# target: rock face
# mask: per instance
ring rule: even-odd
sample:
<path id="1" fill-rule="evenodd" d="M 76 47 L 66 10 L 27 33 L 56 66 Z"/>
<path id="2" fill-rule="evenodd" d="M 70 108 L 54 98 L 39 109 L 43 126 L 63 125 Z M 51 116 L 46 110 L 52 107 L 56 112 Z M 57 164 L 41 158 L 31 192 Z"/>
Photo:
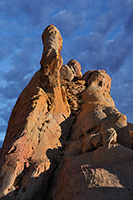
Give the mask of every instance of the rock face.
<path id="1" fill-rule="evenodd" d="M 42 36 L 43 39 L 44 49 L 41 62 L 41 68 L 34 76 L 28 85 L 24 90 L 19 97 L 13 110 L 10 118 L 6 135 L 2 150 L 0 162 L 0 197 L 9 194 L 8 199 L 31 199 L 40 188 L 43 182 L 44 186 L 43 190 L 44 194 L 47 187 L 47 182 L 53 171 L 55 164 L 51 164 L 50 160 L 57 156 L 54 150 L 62 147 L 60 140 L 62 134 L 61 123 L 70 116 L 71 112 L 67 100 L 65 92 L 60 84 L 60 69 L 62 65 L 61 51 L 62 45 L 62 39 L 60 33 L 57 28 L 52 25 L 46 28 Z M 49 149 L 53 150 L 51 157 L 48 151 Z M 58 160 L 60 156 L 57 151 Z M 55 157 L 51 158 L 52 154 Z"/>
<path id="2" fill-rule="evenodd" d="M 115 108 L 114 102 L 110 95 L 111 79 L 107 73 L 103 70 L 93 70 L 86 72 L 82 77 L 81 66 L 76 60 L 70 60 L 65 66 L 61 56 L 62 42 L 62 38 L 59 31 L 54 25 L 50 25 L 44 31 L 42 38 L 44 47 L 41 62 L 41 68 L 34 76 L 30 82 L 20 95 L 11 114 L 6 135 L 2 149 L 0 149 L 0 199 L 9 200 L 51 200 L 49 199 L 58 200 L 77 200 L 95 199 L 99 200 L 103 199 L 108 200 L 133 200 L 133 152 L 131 148 L 133 145 L 133 125 L 127 122 L 127 118 Z"/>

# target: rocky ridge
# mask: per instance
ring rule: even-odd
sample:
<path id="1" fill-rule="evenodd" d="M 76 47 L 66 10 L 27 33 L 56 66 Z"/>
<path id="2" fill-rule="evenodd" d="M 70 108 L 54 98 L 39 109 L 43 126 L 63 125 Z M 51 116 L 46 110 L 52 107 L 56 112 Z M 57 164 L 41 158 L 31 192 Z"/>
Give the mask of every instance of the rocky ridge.
<path id="1" fill-rule="evenodd" d="M 11 114 L 6 135 L 3 146 L 0 152 L 0 199 L 11 200 L 43 200 L 41 199 L 52 200 L 78 200 L 95 199 L 99 200 L 103 199 L 110 200 L 133 200 L 133 153 L 132 149 L 133 145 L 133 125 L 127 122 L 127 118 L 115 108 L 115 104 L 110 94 L 111 84 L 111 77 L 103 70 L 93 70 L 86 72 L 82 77 L 81 66 L 76 60 L 70 60 L 65 66 L 61 56 L 62 42 L 62 38 L 59 31 L 54 25 L 50 25 L 44 31 L 42 38 L 44 47 L 41 62 L 41 69 L 36 73 L 27 86 L 21 93 Z"/>

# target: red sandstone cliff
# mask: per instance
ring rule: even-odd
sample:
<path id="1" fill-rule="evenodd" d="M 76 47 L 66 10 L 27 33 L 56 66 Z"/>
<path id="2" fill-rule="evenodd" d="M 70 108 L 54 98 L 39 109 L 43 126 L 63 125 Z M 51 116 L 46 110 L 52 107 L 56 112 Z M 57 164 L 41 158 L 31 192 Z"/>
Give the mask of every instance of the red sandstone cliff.
<path id="1" fill-rule="evenodd" d="M 99 200 L 103 199 L 108 200 L 133 200 L 133 153 L 131 147 L 133 144 L 133 125 L 128 123 L 126 116 L 119 112 L 116 108 L 113 100 L 110 95 L 111 79 L 107 73 L 103 70 L 96 70 L 88 71 L 82 77 L 81 66 L 76 60 L 69 61 L 67 65 L 63 65 L 61 54 L 62 44 L 62 38 L 58 29 L 54 26 L 50 24 L 45 30 L 42 37 L 44 48 L 41 61 L 41 68 L 34 76 L 30 82 L 20 95 L 11 114 L 6 135 L 3 146 L 0 152 L 0 199 L 11 200 L 43 200 L 41 199 L 52 200 L 91 200 L 95 199 Z"/>

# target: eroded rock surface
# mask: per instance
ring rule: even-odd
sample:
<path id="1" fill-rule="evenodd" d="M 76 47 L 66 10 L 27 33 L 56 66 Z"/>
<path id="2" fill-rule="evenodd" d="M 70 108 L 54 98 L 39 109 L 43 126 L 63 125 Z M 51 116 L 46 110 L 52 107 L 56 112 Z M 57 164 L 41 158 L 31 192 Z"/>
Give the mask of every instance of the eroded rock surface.
<path id="1" fill-rule="evenodd" d="M 78 61 L 74 60 L 70 60 L 67 64 L 68 65 L 64 65 L 61 67 L 60 74 L 61 79 L 68 80 L 66 81 L 71 81 L 75 78 L 76 79 L 80 79 L 82 77 L 81 66 Z"/>
<path id="2" fill-rule="evenodd" d="M 79 62 L 73 59 L 71 60 L 66 64 L 69 66 L 73 73 L 75 77 L 81 78 L 82 77 L 81 66 Z"/>
<path id="3" fill-rule="evenodd" d="M 43 39 L 44 49 L 41 62 L 41 68 L 34 76 L 30 82 L 20 95 L 13 110 L 10 118 L 6 135 L 2 149 L 0 164 L 0 197 L 9 194 L 8 199 L 31 199 L 44 183 L 43 191 L 45 194 L 48 180 L 56 164 L 51 164 L 51 155 L 49 156 L 48 148 L 53 150 L 53 160 L 55 155 L 54 150 L 62 147 L 60 140 L 59 140 L 62 134 L 61 126 L 60 125 L 65 119 L 69 117 L 71 113 L 65 92 L 62 89 L 60 83 L 60 70 L 62 63 L 61 53 L 62 43 L 62 39 L 60 33 L 57 28 L 52 25 L 46 28 L 42 36 Z M 60 152 L 57 152 L 58 161 Z M 69 131 L 69 123 L 67 128 Z"/>
<path id="4" fill-rule="evenodd" d="M 133 125 L 127 122 L 126 116 L 118 111 L 110 94 L 111 84 L 111 77 L 103 70 L 93 70 L 86 72 L 82 77 L 81 66 L 76 60 L 70 60 L 65 66 L 61 56 L 62 42 L 62 38 L 59 31 L 54 25 L 50 25 L 44 31 L 42 38 L 44 47 L 41 62 L 41 68 L 34 76 L 30 82 L 20 95 L 11 114 L 6 135 L 2 149 L 0 149 L 0 199 L 9 200 L 52 200 L 84 200 L 88 199 L 107 200 L 133 200 L 133 153 L 131 147 L 133 147 Z"/>
<path id="5" fill-rule="evenodd" d="M 65 80 L 68 81 L 72 81 L 74 79 L 74 75 L 72 71 L 69 67 L 68 65 L 64 65 L 61 67 L 60 74 L 60 78 Z"/>

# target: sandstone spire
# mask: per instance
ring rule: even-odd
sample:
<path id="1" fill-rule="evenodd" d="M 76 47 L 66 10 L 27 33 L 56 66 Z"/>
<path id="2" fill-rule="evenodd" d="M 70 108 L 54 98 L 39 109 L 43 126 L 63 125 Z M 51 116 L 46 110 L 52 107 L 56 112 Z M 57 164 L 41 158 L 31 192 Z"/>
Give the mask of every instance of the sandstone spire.
<path id="1" fill-rule="evenodd" d="M 44 31 L 42 35 L 43 47 L 43 51 L 42 58 L 40 62 L 42 68 L 47 75 L 49 75 L 55 71 L 53 70 L 60 69 L 63 63 L 62 57 L 61 56 L 61 52 L 63 43 L 61 35 L 58 29 L 53 25 L 49 25 Z M 56 68 L 53 66 L 56 65 Z"/>
<path id="2" fill-rule="evenodd" d="M 45 180 L 47 186 L 49 174 L 51 174 L 53 169 L 50 169 L 50 159 L 48 158 L 46 153 L 48 149 L 52 149 L 57 148 L 62 146 L 59 139 L 61 135 L 61 128 L 59 124 L 70 115 L 70 110 L 65 93 L 61 88 L 60 83 L 60 70 L 62 63 L 61 53 L 62 43 L 62 39 L 60 33 L 56 27 L 50 24 L 45 30 L 42 36 L 44 47 L 41 63 L 41 68 L 34 76 L 30 82 L 20 95 L 13 110 L 10 118 L 6 135 L 3 146 L 2 151 L 0 162 L 0 196 L 2 196 L 17 190 L 21 181 L 19 180 L 22 179 L 24 184 L 22 188 L 20 194 L 24 190 L 32 190 L 30 197 L 35 192 L 35 188 L 38 188 L 39 190 L 40 184 L 37 183 Z M 46 178 L 40 177 L 43 172 L 48 171 L 49 172 L 45 174 Z M 35 179 L 38 177 L 40 180 L 33 183 L 33 179 Z M 26 169 L 28 177 L 23 176 L 25 172 L 25 168 Z M 26 199 L 24 194 L 24 199 Z M 45 186 L 44 189 L 45 192 Z"/>

